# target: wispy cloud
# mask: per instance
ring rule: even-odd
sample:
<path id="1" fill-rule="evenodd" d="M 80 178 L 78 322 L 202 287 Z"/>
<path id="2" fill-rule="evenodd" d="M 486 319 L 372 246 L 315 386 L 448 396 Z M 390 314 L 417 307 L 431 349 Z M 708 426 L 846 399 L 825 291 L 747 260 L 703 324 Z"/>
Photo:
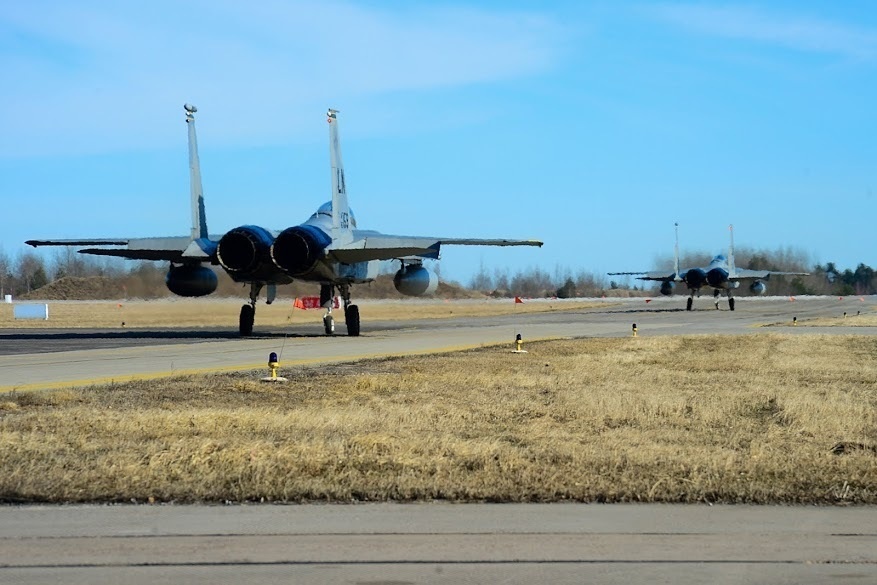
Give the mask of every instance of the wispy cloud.
<path id="1" fill-rule="evenodd" d="M 276 0 L 243 3 L 232 0 L 193 0 L 183 3 L 161 0 L 145 3 L 108 3 L 98 0 L 71 3 L 59 0 L 12 3 L 0 15 L 0 76 L 4 90 L 0 96 L 0 156 L 18 156 L 39 153 L 78 153 L 178 143 L 178 125 L 168 126 L 167 119 L 186 100 L 211 109 L 213 124 L 223 129 L 216 143 L 235 141 L 255 143 L 287 136 L 304 123 L 303 116 L 318 118 L 317 107 L 394 92 L 412 92 L 502 81 L 551 69 L 561 49 L 564 26 L 540 14 L 454 7 L 419 6 L 388 11 L 348 2 L 303 0 L 296 2 Z"/>
<path id="2" fill-rule="evenodd" d="M 799 15 L 773 12 L 751 6 L 672 3 L 645 6 L 646 12 L 661 20 L 699 33 L 727 38 L 758 42 L 800 51 L 835 55 L 840 57 L 863 60 L 874 60 L 877 56 L 877 31 Z"/>

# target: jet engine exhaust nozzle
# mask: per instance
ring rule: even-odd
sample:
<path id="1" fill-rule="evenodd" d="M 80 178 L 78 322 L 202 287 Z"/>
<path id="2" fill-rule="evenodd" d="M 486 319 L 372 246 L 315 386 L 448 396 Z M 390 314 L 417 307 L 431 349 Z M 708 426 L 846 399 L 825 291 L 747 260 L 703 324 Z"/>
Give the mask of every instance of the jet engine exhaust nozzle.
<path id="1" fill-rule="evenodd" d="M 687 272 L 685 276 L 685 281 L 689 288 L 699 288 L 704 285 L 707 281 L 707 277 L 706 273 L 702 270 L 698 269 L 692 269 Z"/>
<path id="2" fill-rule="evenodd" d="M 728 281 L 728 274 L 725 270 L 718 268 L 712 268 L 706 275 L 706 281 L 710 286 L 723 289 Z"/>
<path id="3" fill-rule="evenodd" d="M 230 231 L 221 238 L 217 246 L 217 258 L 221 266 L 230 273 L 254 273 L 267 259 L 272 238 L 266 230 L 253 226 L 241 226 Z"/>
<path id="4" fill-rule="evenodd" d="M 315 268 L 317 263 L 324 255 L 324 249 L 331 241 L 321 232 L 301 226 L 296 226 L 285 230 L 278 235 L 272 246 L 270 252 L 272 260 L 276 266 L 285 272 L 293 276 L 299 276 L 309 273 Z"/>

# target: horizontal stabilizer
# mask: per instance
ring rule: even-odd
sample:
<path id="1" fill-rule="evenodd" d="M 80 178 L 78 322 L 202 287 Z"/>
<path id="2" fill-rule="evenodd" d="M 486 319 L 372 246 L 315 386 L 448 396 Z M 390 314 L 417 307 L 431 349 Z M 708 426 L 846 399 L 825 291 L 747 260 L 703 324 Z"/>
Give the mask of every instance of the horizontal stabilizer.
<path id="1" fill-rule="evenodd" d="M 541 246 L 543 242 L 532 240 L 450 238 L 411 236 L 394 236 L 381 234 L 377 232 L 354 231 L 354 240 L 348 244 L 328 250 L 328 254 L 340 262 L 348 264 L 373 260 L 390 260 L 414 256 L 426 258 L 438 258 L 441 245 L 519 246 Z"/>
<path id="2" fill-rule="evenodd" d="M 679 282 L 682 280 L 675 272 L 654 271 L 650 272 L 618 272 L 606 273 L 611 276 L 617 275 L 632 276 L 637 276 L 637 279 L 642 280 L 646 280 L 668 282 Z"/>
<path id="3" fill-rule="evenodd" d="M 352 249 L 332 250 L 328 254 L 342 264 L 350 264 L 375 260 L 391 260 L 409 257 L 434 258 L 438 258 L 438 250 L 416 247 L 407 248 L 401 247 L 395 247 L 391 248 L 374 248 Z"/>
<path id="4" fill-rule="evenodd" d="M 86 240 L 76 239 L 40 240 L 29 240 L 25 243 L 35 247 L 42 246 L 125 246 L 121 247 L 94 248 L 90 247 L 78 250 L 79 253 L 139 260 L 180 262 L 198 259 L 204 261 L 212 259 L 215 254 L 216 243 L 222 236 L 212 235 L 207 239 L 193 240 L 188 236 L 145 238 L 110 238 Z"/>
<path id="5" fill-rule="evenodd" d="M 88 248 L 77 251 L 80 253 L 92 255 L 114 257 L 137 260 L 160 261 L 180 262 L 183 260 L 182 251 L 166 250 L 135 250 L 124 248 Z"/>
<path id="6" fill-rule="evenodd" d="M 28 240 L 24 243 L 33 247 L 46 246 L 81 246 L 128 245 L 129 239 L 93 239 L 89 240 L 75 239 L 62 239 L 58 240 Z"/>
<path id="7" fill-rule="evenodd" d="M 777 271 L 759 270 L 737 269 L 735 273 L 731 275 L 731 280 L 750 279 L 755 279 L 768 280 L 772 275 L 783 276 L 807 276 L 811 273 L 803 272 L 789 272 Z"/>
<path id="8" fill-rule="evenodd" d="M 543 246 L 543 242 L 536 240 L 523 240 L 501 239 L 476 239 L 454 238 L 439 238 L 439 243 L 445 245 L 461 245 L 484 246 L 499 246 L 503 247 L 510 246 L 532 246 L 539 247 Z"/>

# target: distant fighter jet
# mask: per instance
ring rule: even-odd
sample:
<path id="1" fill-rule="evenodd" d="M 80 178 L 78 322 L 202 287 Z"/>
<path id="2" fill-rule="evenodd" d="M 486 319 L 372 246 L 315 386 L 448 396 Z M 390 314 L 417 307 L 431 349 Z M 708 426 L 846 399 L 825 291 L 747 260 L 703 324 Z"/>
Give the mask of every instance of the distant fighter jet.
<path id="1" fill-rule="evenodd" d="M 398 260 L 401 266 L 394 276 L 395 287 L 402 294 L 416 296 L 434 293 L 438 284 L 438 276 L 423 265 L 423 258 L 438 259 L 441 245 L 542 246 L 542 241 L 530 240 L 453 238 L 387 235 L 374 231 L 359 230 L 349 206 L 339 140 L 337 110 L 328 110 L 332 197 L 305 222 L 277 232 L 253 225 L 240 226 L 220 235 L 208 235 L 195 128 L 195 106 L 185 104 L 188 129 L 192 223 L 190 236 L 173 237 L 46 240 L 28 240 L 30 246 L 118 246 L 114 248 L 83 248 L 80 253 L 134 259 L 171 262 L 165 281 L 169 290 L 178 296 L 195 297 L 211 294 L 218 287 L 217 275 L 208 265 L 217 263 L 236 281 L 250 285 L 249 303 L 242 306 L 239 321 L 240 335 L 247 336 L 252 334 L 257 300 L 262 287 L 267 287 L 266 302 L 271 304 L 276 296 L 276 285 L 301 280 L 320 284 L 321 305 L 327 309 L 323 321 L 326 334 L 333 334 L 332 300 L 337 289 L 342 297 L 348 336 L 360 335 L 359 307 L 351 302 L 350 285 L 371 282 L 378 275 L 379 261 Z"/>
<path id="2" fill-rule="evenodd" d="M 723 290 L 728 298 L 728 304 L 731 311 L 735 310 L 735 300 L 732 295 L 732 290 L 737 289 L 741 282 L 749 282 L 749 288 L 752 293 L 762 296 L 767 290 L 766 282 L 772 274 L 781 275 L 808 275 L 809 273 L 771 271 L 740 269 L 736 268 L 734 258 L 733 226 L 730 226 L 730 244 L 728 258 L 721 254 L 714 257 L 706 267 L 680 270 L 679 265 L 678 222 L 676 226 L 676 243 L 674 253 L 674 267 L 672 272 L 659 271 L 645 272 L 625 272 L 607 273 L 611 275 L 640 275 L 637 280 L 661 281 L 660 293 L 664 295 L 673 295 L 674 283 L 685 283 L 690 291 L 685 310 L 692 310 L 694 294 L 699 295 L 702 287 L 714 288 L 714 298 L 716 309 L 719 309 L 719 296 Z"/>

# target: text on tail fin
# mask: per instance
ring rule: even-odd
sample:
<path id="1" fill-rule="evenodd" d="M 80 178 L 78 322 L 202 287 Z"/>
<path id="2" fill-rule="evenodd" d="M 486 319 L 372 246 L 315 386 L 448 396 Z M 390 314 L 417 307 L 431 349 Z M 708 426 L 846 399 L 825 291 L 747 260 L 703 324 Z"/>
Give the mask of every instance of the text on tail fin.
<path id="1" fill-rule="evenodd" d="M 346 232 L 351 229 L 350 214 L 343 163 L 341 154 L 340 141 L 337 119 L 338 110 L 329 108 L 327 115 L 330 133 L 330 155 L 332 186 L 332 202 L 333 238 L 339 238 L 342 232 Z"/>

